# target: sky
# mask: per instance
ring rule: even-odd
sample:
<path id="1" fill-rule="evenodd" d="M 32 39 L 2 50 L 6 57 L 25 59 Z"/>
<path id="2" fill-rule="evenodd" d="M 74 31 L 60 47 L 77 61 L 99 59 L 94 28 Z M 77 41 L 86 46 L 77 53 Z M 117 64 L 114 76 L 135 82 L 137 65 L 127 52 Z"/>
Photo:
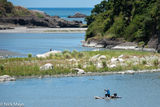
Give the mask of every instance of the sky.
<path id="1" fill-rule="evenodd" d="M 27 8 L 34 7 L 50 7 L 54 8 L 61 7 L 71 7 L 69 8 L 76 7 L 95 7 L 93 6 L 101 2 L 103 0 L 7 0 L 10 1 L 15 5 L 18 6 L 22 6 Z"/>

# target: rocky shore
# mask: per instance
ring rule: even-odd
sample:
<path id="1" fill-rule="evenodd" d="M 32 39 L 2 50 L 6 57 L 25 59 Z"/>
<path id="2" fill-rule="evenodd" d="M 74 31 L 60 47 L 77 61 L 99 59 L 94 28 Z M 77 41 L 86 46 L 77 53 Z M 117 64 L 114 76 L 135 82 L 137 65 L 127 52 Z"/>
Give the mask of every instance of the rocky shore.
<path id="1" fill-rule="evenodd" d="M 87 17 L 87 15 L 79 13 L 76 13 L 76 14 L 72 16 L 68 16 L 68 18 L 83 18 Z"/>
<path id="2" fill-rule="evenodd" d="M 11 24 L 19 26 L 35 27 L 37 26 L 46 27 L 54 28 L 58 28 L 62 27 L 60 28 L 73 27 L 80 27 L 82 26 L 82 22 L 80 21 L 69 21 L 62 19 L 58 17 L 54 17 L 46 15 L 44 18 L 39 18 L 34 16 L 16 17 L 1 17 L 0 20 L 0 24 L 2 25 Z"/>
<path id="3" fill-rule="evenodd" d="M 146 48 L 142 46 L 138 46 L 138 44 L 134 42 L 127 42 L 121 39 L 89 39 L 91 40 L 83 41 L 82 42 L 82 46 L 87 47 L 103 48 L 117 50 L 131 50 L 142 51 L 157 52 L 157 49 L 155 47 L 156 43 L 152 43 L 153 46 L 149 45 L 150 46 Z"/>

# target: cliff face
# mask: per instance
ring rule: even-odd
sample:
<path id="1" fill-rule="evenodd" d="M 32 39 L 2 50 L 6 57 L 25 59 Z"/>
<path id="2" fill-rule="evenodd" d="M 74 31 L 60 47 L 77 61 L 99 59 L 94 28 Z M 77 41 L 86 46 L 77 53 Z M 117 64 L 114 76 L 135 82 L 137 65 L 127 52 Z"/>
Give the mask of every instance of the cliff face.
<path id="1" fill-rule="evenodd" d="M 88 26 L 88 29 L 86 35 L 86 40 L 93 38 L 122 38 L 127 41 L 134 42 L 138 44 L 144 45 L 147 47 L 154 48 L 158 50 L 159 50 L 160 39 L 160 1 L 158 0 L 103 0 L 99 5 L 98 3 L 92 11 L 91 15 L 86 18 Z"/>
<path id="2" fill-rule="evenodd" d="M 12 3 L 7 1 L 8 0 L 0 0 L 0 24 L 11 24 L 25 26 L 33 26 L 50 27 L 81 27 L 82 23 L 81 21 L 67 21 L 58 17 L 53 17 L 48 15 L 43 12 L 35 10 L 29 10 L 25 8 L 18 6 L 13 6 L 13 4 Z"/>

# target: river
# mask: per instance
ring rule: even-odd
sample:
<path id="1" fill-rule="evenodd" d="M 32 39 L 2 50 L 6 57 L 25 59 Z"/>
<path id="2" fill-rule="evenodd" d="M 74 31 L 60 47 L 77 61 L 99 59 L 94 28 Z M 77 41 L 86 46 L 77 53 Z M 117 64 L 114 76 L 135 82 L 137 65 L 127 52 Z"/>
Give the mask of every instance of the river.
<path id="1" fill-rule="evenodd" d="M 6 50 L 23 54 L 29 54 L 29 53 L 33 55 L 40 54 L 47 52 L 51 49 L 56 50 L 65 51 L 63 50 L 68 50 L 72 51 L 75 50 L 80 51 L 84 51 L 91 50 L 91 48 L 82 47 L 81 40 L 84 40 L 85 36 L 85 33 L 32 33 L 0 33 L 0 50 Z"/>
<path id="2" fill-rule="evenodd" d="M 160 85 L 160 72 L 156 72 L 158 73 L 139 73 L 132 75 L 127 74 L 125 75 L 117 74 L 113 75 L 95 76 L 70 77 L 52 78 L 46 78 L 40 79 L 36 78 L 30 79 L 18 79 L 18 80 L 14 82 L 10 82 L 0 83 L 0 103 L 6 102 L 9 103 L 17 102 L 19 103 L 23 103 L 25 107 L 159 107 Z M 95 101 L 94 96 L 104 96 L 104 89 L 108 87 L 111 91 L 111 93 L 117 93 L 119 94 L 117 95 L 122 97 L 121 99 L 113 100 L 96 100 Z"/>

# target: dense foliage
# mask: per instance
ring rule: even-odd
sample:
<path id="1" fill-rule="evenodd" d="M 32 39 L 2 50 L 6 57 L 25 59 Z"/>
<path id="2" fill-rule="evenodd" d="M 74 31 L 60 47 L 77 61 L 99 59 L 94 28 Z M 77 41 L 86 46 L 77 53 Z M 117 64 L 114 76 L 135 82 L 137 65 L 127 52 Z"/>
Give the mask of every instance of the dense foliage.
<path id="1" fill-rule="evenodd" d="M 160 28 L 160 0 L 107 0 L 109 1 L 104 0 L 99 4 L 95 5 L 94 9 L 92 10 L 91 15 L 86 18 L 88 29 L 86 33 L 86 41 L 88 38 L 95 37 L 115 38 L 123 38 L 129 41 L 143 42 L 147 43 L 152 36 L 156 36 L 159 34 Z"/>

